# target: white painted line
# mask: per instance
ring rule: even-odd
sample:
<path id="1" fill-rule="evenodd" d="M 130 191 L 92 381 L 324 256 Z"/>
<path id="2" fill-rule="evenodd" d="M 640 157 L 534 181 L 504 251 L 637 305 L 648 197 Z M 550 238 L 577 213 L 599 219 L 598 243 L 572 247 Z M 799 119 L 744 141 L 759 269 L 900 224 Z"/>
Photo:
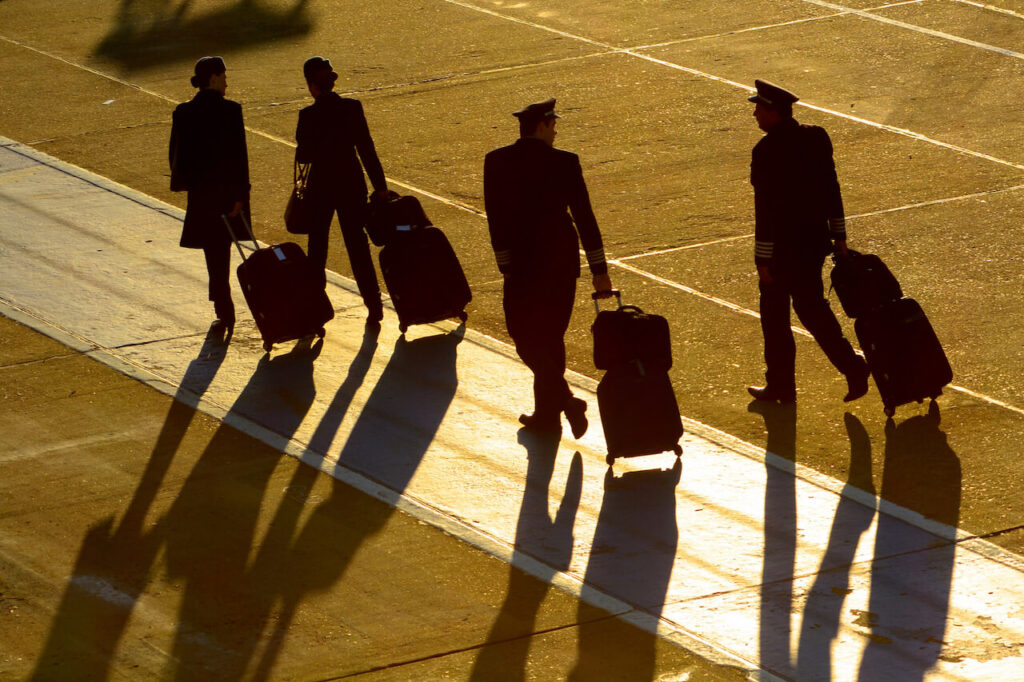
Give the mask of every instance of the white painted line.
<path id="1" fill-rule="evenodd" d="M 1024 14 L 1000 7 L 988 4 L 981 3 L 968 0 L 953 0 L 954 2 L 998 13 L 1000 13 L 1017 18 L 1024 19 Z"/>
<path id="2" fill-rule="evenodd" d="M 323 409 L 343 381 L 346 365 L 359 354 L 360 316 L 340 316 L 329 325 L 328 340 L 312 369 L 318 397 L 299 424 L 276 428 L 274 418 L 282 413 L 280 401 L 253 382 L 259 343 L 252 326 L 240 324 L 226 358 L 201 398 L 179 387 L 195 351 L 197 335 L 118 348 L 102 347 L 88 354 L 395 506 L 627 620 L 718 661 L 754 668 L 765 660 L 733 626 L 758 627 L 759 615 L 776 604 L 746 598 L 760 588 L 758 564 L 772 560 L 765 551 L 766 474 L 789 471 L 800 510 L 791 529 L 796 551 L 787 568 L 796 585 L 810 576 L 846 569 L 863 585 L 865 575 L 882 585 L 906 585 L 935 575 L 901 572 L 901 559 L 913 555 L 926 566 L 938 562 L 938 575 L 949 578 L 937 606 L 928 591 L 912 605 L 948 625 L 950 646 L 1024 635 L 1024 620 L 1014 610 L 1024 588 L 1020 559 L 977 538 L 926 519 L 697 422 L 687 420 L 684 440 L 686 476 L 672 484 L 667 529 L 686 529 L 664 552 L 643 512 L 653 506 L 630 504 L 640 528 L 629 526 L 629 515 L 601 513 L 619 493 L 603 479 L 603 441 L 596 409 L 586 438 L 562 446 L 586 463 L 568 562 L 553 565 L 514 548 L 527 507 L 516 509 L 515 500 L 529 481 L 529 464 L 511 438 L 517 410 L 504 403 L 530 395 L 531 378 L 505 343 L 467 331 L 447 381 L 394 367 L 399 351 L 411 345 L 400 343 L 390 311 L 361 391 L 356 394 L 326 443 L 313 453 L 311 446 L 330 409 Z M 124 249 L 107 254 L 116 274 L 145 259 L 131 244 L 156 238 L 161 253 L 176 248 L 167 215 L 153 211 L 160 220 L 140 230 L 138 221 L 120 220 L 122 209 L 134 215 L 139 204 L 110 191 L 110 206 L 100 206 L 97 178 L 87 188 L 93 209 L 105 216 Z M 850 548 L 845 565 L 829 564 L 830 523 L 843 499 L 855 501 L 871 527 L 850 527 L 845 537 L 864 539 Z M 550 503 L 557 504 L 568 471 L 565 457 L 552 454 L 554 470 L 532 522 L 550 525 Z M 402 418 L 417 405 L 434 405 L 442 395 L 452 406 L 422 433 Z M 862 656 L 866 637 L 846 624 L 834 646 L 846 661 Z M 951 656 L 937 673 L 946 679 L 978 672 L 976 661 Z M 66 203 L 39 214 L 59 217 L 76 208 L 75 198 L 64 192 L 45 191 L 46 201 Z M 40 252 L 78 253 L 80 244 L 53 238 L 36 246 Z M 64 186 L 59 173 L 42 173 L 16 190 L 31 197 L 46 180 Z M 55 297 L 65 313 L 79 304 L 59 295 L 60 289 L 26 294 L 43 304 Z M 6 242 L 24 238 L 16 216 L 0 231 Z M 593 406 L 592 379 L 572 374 L 571 379 Z M 615 570 L 610 592 L 600 579 L 621 560 L 634 562 L 625 573 Z M 45 333 L 49 324 L 30 306 L 25 319 Z M 401 440 L 387 441 L 387 432 L 421 441 L 404 454 Z M 10 270 L 4 270 L 2 291 L 24 286 Z M 663 571 L 665 582 L 649 595 L 652 567 Z M 643 595 L 660 600 L 656 617 L 644 612 Z M 199 307 L 199 287 L 190 283 L 188 307 Z M 106 313 L 89 300 L 91 314 L 78 318 L 87 322 Z M 407 468 L 397 487 L 388 484 L 396 466 Z M 349 290 L 331 289 L 336 301 L 358 298 Z M 792 598 L 781 606 L 811 619 Z M 61 220 L 45 226 L 50 236 L 61 235 Z M 181 265 L 199 272 L 203 266 L 194 257 Z M 849 597 L 859 606 L 872 587 Z M 1017 663 L 1019 654 L 1003 654 L 1002 660 Z M 879 544 L 877 533 L 884 525 L 887 540 Z M 629 476 L 630 461 L 615 466 Z M 610 553 L 607 542 L 626 544 Z M 173 319 L 152 328 L 179 326 Z M 415 367 L 435 366 L 420 357 Z M 61 286 L 79 286 L 71 276 Z M 457 384 L 454 396 L 442 391 Z M 182 271 L 186 283 L 197 278 Z"/>
<path id="3" fill-rule="evenodd" d="M 860 10 L 847 7 L 822 0 L 803 0 L 803 2 L 826 8 L 849 13 L 868 19 L 903 29 L 948 41 L 991 52 L 1016 59 L 1024 59 L 1024 53 L 998 47 L 947 33 L 926 28 L 875 14 L 868 10 Z"/>

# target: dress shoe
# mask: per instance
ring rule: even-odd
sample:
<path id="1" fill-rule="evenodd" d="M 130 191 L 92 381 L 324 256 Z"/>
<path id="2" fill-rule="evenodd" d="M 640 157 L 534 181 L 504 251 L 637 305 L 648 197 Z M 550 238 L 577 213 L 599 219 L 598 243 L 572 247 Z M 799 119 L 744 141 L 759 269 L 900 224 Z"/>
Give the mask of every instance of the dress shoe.
<path id="1" fill-rule="evenodd" d="M 584 435 L 588 427 L 588 421 L 585 414 L 587 407 L 586 401 L 572 396 L 569 400 L 564 409 L 565 416 L 570 425 L 573 437 L 578 439 Z"/>
<path id="2" fill-rule="evenodd" d="M 561 434 L 561 426 L 559 414 L 549 415 L 539 415 L 535 413 L 533 414 L 520 414 L 519 421 L 529 430 L 537 433 L 554 434 Z"/>
<path id="3" fill-rule="evenodd" d="M 796 395 L 795 390 L 791 391 L 778 391 L 770 387 L 749 386 L 747 390 L 749 394 L 757 400 L 778 402 L 782 404 L 794 404 L 796 401 Z"/>
<path id="4" fill-rule="evenodd" d="M 851 402 L 862 397 L 867 393 L 869 388 L 868 379 L 870 371 L 866 362 L 858 356 L 858 363 L 857 368 L 846 374 L 848 388 L 848 392 L 844 398 L 844 402 Z"/>

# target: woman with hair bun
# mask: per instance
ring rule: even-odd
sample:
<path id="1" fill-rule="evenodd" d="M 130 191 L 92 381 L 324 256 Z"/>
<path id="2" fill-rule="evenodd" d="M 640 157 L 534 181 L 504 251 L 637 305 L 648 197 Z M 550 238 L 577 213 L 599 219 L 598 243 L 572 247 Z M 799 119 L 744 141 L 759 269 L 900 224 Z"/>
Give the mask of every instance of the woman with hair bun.
<path id="1" fill-rule="evenodd" d="M 209 298 L 213 302 L 217 321 L 231 331 L 236 320 L 229 284 L 231 238 L 220 216 L 237 217 L 248 206 L 250 187 L 246 139 L 241 105 L 224 97 L 227 86 L 226 67 L 221 57 L 204 57 L 197 61 L 190 83 L 199 90 L 192 100 L 178 105 L 173 113 L 169 152 L 172 191 L 188 191 L 187 206 L 180 246 L 204 250 L 209 279 Z"/>

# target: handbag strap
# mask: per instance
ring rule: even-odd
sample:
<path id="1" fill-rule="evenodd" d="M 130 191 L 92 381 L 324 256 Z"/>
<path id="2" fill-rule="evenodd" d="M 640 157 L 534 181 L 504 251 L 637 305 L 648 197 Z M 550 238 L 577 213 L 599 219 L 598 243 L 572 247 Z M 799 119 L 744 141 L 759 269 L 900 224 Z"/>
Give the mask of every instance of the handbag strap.
<path id="1" fill-rule="evenodd" d="M 311 165 L 310 163 L 300 163 L 296 161 L 294 165 L 293 176 L 294 185 L 297 191 L 301 194 L 305 189 Z"/>

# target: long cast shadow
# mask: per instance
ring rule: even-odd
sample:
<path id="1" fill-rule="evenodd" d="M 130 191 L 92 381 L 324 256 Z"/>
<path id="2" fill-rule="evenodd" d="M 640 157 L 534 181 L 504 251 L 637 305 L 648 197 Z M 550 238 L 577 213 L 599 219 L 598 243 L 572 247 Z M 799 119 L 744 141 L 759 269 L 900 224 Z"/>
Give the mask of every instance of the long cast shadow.
<path id="1" fill-rule="evenodd" d="M 839 633 L 846 596 L 850 593 L 850 571 L 862 535 L 870 527 L 875 515 L 875 508 L 863 505 L 845 494 L 839 498 L 827 546 L 818 572 L 809 593 L 802 616 L 795 677 L 800 680 L 833 680 L 832 646 Z M 875 494 L 872 472 L 871 442 L 863 425 L 854 415 L 846 413 L 844 419 L 851 446 L 849 472 L 844 494 L 855 488 Z"/>
<path id="2" fill-rule="evenodd" d="M 654 617 L 661 615 L 675 562 L 679 536 L 676 518 L 676 489 L 682 473 L 682 459 L 676 458 L 671 468 L 630 471 L 617 478 L 610 466 L 604 480 L 604 496 L 598 518 L 584 580 L 585 584 L 595 587 Z M 657 639 L 653 634 L 632 639 L 629 655 L 621 657 L 628 662 L 628 671 L 618 668 L 613 657 L 608 656 L 607 642 L 595 628 L 580 627 L 576 665 L 568 678 L 572 680 L 606 680 L 610 679 L 651 680 L 655 678 Z M 581 601 L 578 621 L 584 624 L 588 607 Z"/>
<path id="3" fill-rule="evenodd" d="M 462 326 L 454 332 L 408 341 L 400 337 L 385 369 L 370 394 L 339 455 L 337 464 L 354 470 L 400 493 L 404 491 L 431 445 L 454 398 L 458 384 L 456 367 L 457 349 L 465 330 Z M 256 559 L 253 575 L 270 583 L 260 587 L 279 606 L 273 631 L 267 635 L 268 644 L 256 668 L 255 680 L 270 679 L 289 627 L 304 598 L 327 590 L 343 577 L 360 546 L 385 526 L 395 510 L 380 503 L 366 506 L 357 490 L 337 480 L 332 482 L 332 495 L 315 509 L 300 530 L 289 538 L 298 511 L 287 511 L 275 521 L 281 524 L 271 539 L 273 548 Z M 293 478 L 294 493 L 302 498 L 313 484 L 313 475 L 298 470 Z M 275 580 L 274 569 L 288 565 L 302 566 L 302 570 L 290 573 L 287 580 Z M 340 418 L 329 414 L 322 441 Z"/>
<path id="4" fill-rule="evenodd" d="M 220 54 L 241 48 L 292 39 L 309 33 L 313 26 L 305 8 L 309 0 L 296 0 L 293 6 L 283 11 L 262 0 L 245 0 L 194 16 L 190 0 L 121 0 L 115 21 L 109 32 L 94 49 L 94 55 L 114 60 L 127 70 L 140 70 L 166 63 L 196 58 L 203 55 Z"/>
<path id="5" fill-rule="evenodd" d="M 764 548 L 760 592 L 759 627 L 759 651 L 761 667 L 785 678 L 791 678 L 793 674 L 791 647 L 793 588 L 792 582 L 796 556 L 797 536 L 796 484 L 794 474 L 767 463 L 766 468 L 766 485 L 764 507 Z M 767 431 L 766 450 L 787 460 L 796 462 L 796 405 L 784 405 L 754 401 L 748 407 L 748 411 L 759 414 L 763 417 Z"/>
<path id="6" fill-rule="evenodd" d="M 224 361 L 227 348 L 224 328 L 212 325 L 197 356 L 187 367 L 132 498 L 119 523 L 112 516 L 90 528 L 84 539 L 46 642 L 34 669 L 32 679 L 107 679 L 110 675 L 110 665 L 136 603 L 151 580 L 157 555 L 164 540 L 163 525 L 147 529 L 145 525 L 147 516 L 196 413 L 189 403 L 205 394 Z"/>
<path id="7" fill-rule="evenodd" d="M 922 680 L 940 658 L 946 629 L 956 550 L 955 541 L 936 538 L 936 548 L 925 551 L 915 551 L 903 557 L 897 555 L 919 549 L 914 541 L 921 534 L 908 531 L 908 525 L 892 516 L 880 514 L 877 532 L 868 612 L 860 615 L 860 624 L 870 630 L 869 641 L 860 665 L 859 680 L 887 679 Z M 912 417 L 897 426 L 890 419 L 886 425 L 885 460 L 881 493 L 883 498 L 954 528 L 959 524 L 962 481 L 961 462 L 948 443 L 946 435 L 939 427 L 941 418 L 937 402 L 932 402 L 926 415 Z"/>
<path id="8" fill-rule="evenodd" d="M 559 435 L 536 435 L 520 429 L 518 439 L 527 451 L 528 465 L 525 488 L 516 527 L 515 554 L 536 559 L 551 569 L 551 574 L 542 578 L 533 577 L 510 563 L 508 589 L 500 611 L 475 662 L 469 679 L 484 682 L 495 680 L 525 680 L 531 637 L 536 631 L 536 623 L 542 603 L 551 589 L 551 581 L 556 571 L 567 571 L 571 562 L 574 542 L 573 529 L 582 491 L 583 466 L 580 452 L 574 452 L 564 494 L 554 518 L 550 517 L 548 509 L 549 490 L 560 440 Z"/>
<path id="9" fill-rule="evenodd" d="M 280 462 L 280 454 L 267 448 L 254 454 L 244 446 L 252 441 L 230 424 L 233 414 L 254 421 L 289 439 L 295 433 L 316 398 L 313 364 L 323 346 L 321 340 L 310 346 L 308 339 L 297 344 L 291 352 L 271 358 L 265 355 L 195 464 L 162 523 L 166 540 L 166 566 L 168 578 L 183 591 L 180 611 L 166 677 L 185 680 L 201 678 L 227 680 L 242 679 L 270 618 L 274 594 L 253 578 L 249 558 L 257 541 L 257 527 L 269 483 Z"/>

